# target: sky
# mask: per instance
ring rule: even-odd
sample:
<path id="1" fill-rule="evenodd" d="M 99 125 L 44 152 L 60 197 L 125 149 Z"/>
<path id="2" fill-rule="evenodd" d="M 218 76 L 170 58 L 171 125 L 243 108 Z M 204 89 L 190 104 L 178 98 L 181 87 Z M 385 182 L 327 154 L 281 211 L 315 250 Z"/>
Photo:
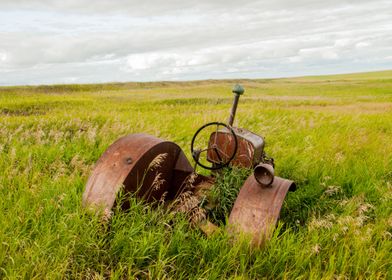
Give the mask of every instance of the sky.
<path id="1" fill-rule="evenodd" d="M 321 1 L 301 0 L 234 1 L 230 0 L 168 0 L 162 1 L 88 0 L 0 0 L 0 85 L 7 85 L 124 82 L 131 81 L 186 80 L 238 78 L 268 78 L 358 72 L 392 69 L 392 0 L 325 0 Z"/>

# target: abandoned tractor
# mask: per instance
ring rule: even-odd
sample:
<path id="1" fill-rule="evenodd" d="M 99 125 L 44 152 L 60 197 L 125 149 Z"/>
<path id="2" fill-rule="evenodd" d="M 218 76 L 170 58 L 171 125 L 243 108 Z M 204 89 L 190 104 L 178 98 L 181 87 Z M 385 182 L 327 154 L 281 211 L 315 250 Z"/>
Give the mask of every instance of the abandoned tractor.
<path id="1" fill-rule="evenodd" d="M 288 191 L 294 191 L 296 186 L 293 181 L 274 176 L 274 160 L 266 155 L 264 148 L 264 138 L 243 128 L 233 127 L 234 120 L 239 99 L 245 90 L 238 84 L 233 88 L 234 100 L 228 123 L 216 122 L 207 123 L 198 129 L 192 138 L 191 151 L 195 166 L 193 167 L 179 146 L 172 142 L 163 140 L 147 134 L 133 134 L 122 137 L 109 146 L 97 162 L 95 167 L 87 183 L 83 196 L 83 205 L 96 209 L 104 207 L 105 213 L 109 213 L 115 204 L 118 193 L 121 189 L 126 193 L 134 193 L 148 202 L 159 201 L 164 194 L 166 200 L 171 201 L 176 199 L 185 189 L 190 177 L 195 190 L 208 188 L 213 185 L 215 176 L 219 173 L 222 168 L 235 166 L 242 168 L 253 169 L 253 174 L 248 177 L 239 192 L 228 219 L 228 227 L 230 234 L 241 234 L 250 235 L 252 245 L 259 246 L 270 237 L 277 222 L 282 205 Z M 206 176 L 196 173 L 196 165 L 211 171 L 210 175 Z M 158 179 L 160 188 L 155 187 Z"/>

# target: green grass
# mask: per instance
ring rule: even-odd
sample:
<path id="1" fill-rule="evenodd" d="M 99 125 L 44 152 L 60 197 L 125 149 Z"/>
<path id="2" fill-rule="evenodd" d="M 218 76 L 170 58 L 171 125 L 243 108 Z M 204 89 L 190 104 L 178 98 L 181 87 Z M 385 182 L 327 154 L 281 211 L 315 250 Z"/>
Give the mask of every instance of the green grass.
<path id="1" fill-rule="evenodd" d="M 103 85 L 71 85 L 0 88 L 0 278 L 36 278 L 109 278 L 256 279 L 296 278 L 305 279 L 392 279 L 392 71 L 375 73 L 268 80 L 240 80 L 247 91 L 241 99 L 235 124 L 265 136 L 267 144 L 265 151 L 276 159 L 276 174 L 297 181 L 298 191 L 289 194 L 283 208 L 279 225 L 268 245 L 262 249 L 250 249 L 245 243 L 233 244 L 223 231 L 208 238 L 187 223 L 185 218 L 168 212 L 163 208 L 154 209 L 132 199 L 129 212 L 118 211 L 108 226 L 81 208 L 81 199 L 85 184 L 95 162 L 106 148 L 118 137 L 131 133 L 144 132 L 179 143 L 190 159 L 189 147 L 192 135 L 200 125 L 210 121 L 226 121 L 232 101 L 230 90 L 235 81 L 218 81 L 109 84 Z M 221 184 L 237 183 L 238 178 L 228 176 Z M 222 203 L 222 212 L 229 206 Z"/>

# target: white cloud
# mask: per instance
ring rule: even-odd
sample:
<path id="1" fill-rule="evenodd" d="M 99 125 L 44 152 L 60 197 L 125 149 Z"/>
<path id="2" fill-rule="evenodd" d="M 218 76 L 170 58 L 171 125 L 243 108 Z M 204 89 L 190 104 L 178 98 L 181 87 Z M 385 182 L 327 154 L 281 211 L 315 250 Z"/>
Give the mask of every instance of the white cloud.
<path id="1" fill-rule="evenodd" d="M 293 57 L 289 57 L 288 60 L 289 62 L 293 63 L 297 63 L 302 61 L 302 57 L 300 56 L 291 56 Z"/>
<path id="2" fill-rule="evenodd" d="M 371 43 L 367 42 L 359 42 L 355 44 L 355 47 L 359 49 L 364 48 L 365 48 L 371 45 Z"/>
<path id="3" fill-rule="evenodd" d="M 1 0 L 0 6 L 0 84 L 127 81 L 134 80 L 231 78 L 236 77 L 268 77 L 341 72 L 391 68 L 390 60 L 383 59 L 392 54 L 392 1 L 373 1 L 313 1 L 309 0 L 295 1 L 259 1 L 253 0 L 242 3 L 233 0 L 219 1 L 202 0 L 182 1 L 178 0 L 158 1 L 132 1 L 96 0 L 93 5 L 85 0 L 54 1 L 44 0 Z"/>
<path id="4" fill-rule="evenodd" d="M 7 56 L 8 57 L 6 52 L 0 50 L 0 62 L 4 62 L 7 60 Z"/>

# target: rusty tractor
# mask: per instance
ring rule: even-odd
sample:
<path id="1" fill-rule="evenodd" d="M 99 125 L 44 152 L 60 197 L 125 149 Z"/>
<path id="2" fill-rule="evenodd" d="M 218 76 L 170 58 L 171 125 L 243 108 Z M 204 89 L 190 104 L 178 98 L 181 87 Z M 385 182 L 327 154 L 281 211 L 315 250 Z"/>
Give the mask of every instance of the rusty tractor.
<path id="1" fill-rule="evenodd" d="M 164 194 L 167 201 L 174 200 L 183 190 L 190 176 L 196 177 L 193 183 L 196 190 L 200 186 L 212 186 L 217 173 L 223 168 L 232 166 L 253 169 L 253 174 L 248 177 L 239 192 L 228 219 L 228 227 L 229 233 L 234 235 L 243 234 L 250 236 L 253 246 L 260 246 L 269 238 L 277 222 L 283 202 L 288 192 L 295 190 L 296 186 L 293 181 L 274 176 L 274 160 L 266 155 L 264 150 L 265 142 L 263 137 L 243 128 L 233 127 L 234 120 L 240 96 L 245 92 L 241 85 L 235 85 L 233 89 L 234 99 L 228 123 L 216 122 L 207 123 L 198 129 L 192 138 L 191 151 L 195 166 L 193 167 L 178 144 L 145 134 L 131 134 L 120 138 L 107 148 L 97 162 L 87 182 L 83 196 L 83 205 L 92 209 L 103 208 L 108 214 L 115 204 L 117 196 L 121 188 L 126 193 L 134 193 L 148 202 L 160 200 Z M 196 173 L 196 165 L 211 171 L 209 176 L 201 175 Z M 159 188 L 153 187 L 159 177 Z"/>

